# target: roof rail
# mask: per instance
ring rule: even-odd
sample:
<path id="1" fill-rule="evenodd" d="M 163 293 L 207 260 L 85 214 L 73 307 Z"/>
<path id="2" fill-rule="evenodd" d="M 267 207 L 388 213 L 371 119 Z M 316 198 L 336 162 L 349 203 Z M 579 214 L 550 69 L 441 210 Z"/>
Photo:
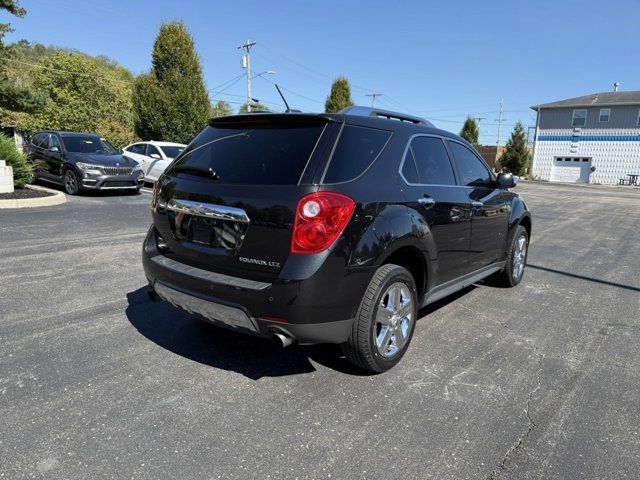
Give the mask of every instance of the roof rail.
<path id="1" fill-rule="evenodd" d="M 367 116 L 379 117 L 384 118 L 417 124 L 423 124 L 434 128 L 434 124 L 423 118 L 415 116 L 387 110 L 360 106 L 352 106 L 341 110 L 339 113 L 350 115 Z"/>

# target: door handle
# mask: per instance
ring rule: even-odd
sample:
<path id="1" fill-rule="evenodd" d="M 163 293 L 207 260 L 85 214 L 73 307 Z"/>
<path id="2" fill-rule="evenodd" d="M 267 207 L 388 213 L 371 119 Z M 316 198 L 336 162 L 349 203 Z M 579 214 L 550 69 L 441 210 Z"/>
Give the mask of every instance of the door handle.
<path id="1" fill-rule="evenodd" d="M 480 208 L 484 206 L 483 202 L 477 201 L 472 201 L 471 204 L 471 206 L 475 208 Z"/>
<path id="2" fill-rule="evenodd" d="M 434 198 L 430 197 L 423 197 L 418 199 L 418 203 L 422 205 L 428 206 L 432 206 L 436 204 L 436 200 Z"/>

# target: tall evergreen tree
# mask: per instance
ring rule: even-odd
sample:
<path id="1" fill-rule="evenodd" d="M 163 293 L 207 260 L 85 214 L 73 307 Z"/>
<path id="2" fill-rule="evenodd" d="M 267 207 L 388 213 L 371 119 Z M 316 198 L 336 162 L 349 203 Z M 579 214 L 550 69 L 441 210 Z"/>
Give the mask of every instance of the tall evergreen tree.
<path id="1" fill-rule="evenodd" d="M 185 26 L 182 22 L 170 22 L 162 25 L 156 38 L 152 54 L 152 67 L 150 72 L 139 76 L 134 84 L 133 103 L 136 117 L 135 126 L 136 134 L 144 140 L 160 140 L 187 143 L 199 133 L 206 124 L 211 106 L 203 78 L 200 60 L 195 51 L 193 39 Z"/>
<path id="2" fill-rule="evenodd" d="M 12 31 L 10 24 L 0 23 L 0 107 L 11 111 L 22 112 L 32 112 L 37 110 L 41 106 L 44 101 L 44 97 L 38 93 L 28 88 L 17 85 L 10 81 L 5 72 L 5 66 L 9 58 L 9 61 L 14 53 L 12 49 L 4 45 L 2 40 L 5 34 Z M 26 10 L 20 6 L 16 0 L 0 0 L 0 11 L 4 10 L 18 17 L 22 17 L 26 14 Z"/>
<path id="3" fill-rule="evenodd" d="M 325 102 L 325 113 L 335 113 L 347 107 L 354 105 L 354 104 L 351 98 L 351 92 L 350 85 L 346 77 L 339 77 L 333 81 L 330 93 Z"/>
<path id="4" fill-rule="evenodd" d="M 460 133 L 460 136 L 470 143 L 474 148 L 478 149 L 479 145 L 479 126 L 477 121 L 473 117 L 468 116 L 464 124 Z"/>
<path id="5" fill-rule="evenodd" d="M 512 173 L 516 175 L 522 175 L 530 163 L 530 155 L 526 147 L 526 136 L 524 127 L 522 123 L 518 121 L 515 125 L 510 138 L 507 143 L 504 151 L 499 160 L 499 167 L 500 171 Z"/>

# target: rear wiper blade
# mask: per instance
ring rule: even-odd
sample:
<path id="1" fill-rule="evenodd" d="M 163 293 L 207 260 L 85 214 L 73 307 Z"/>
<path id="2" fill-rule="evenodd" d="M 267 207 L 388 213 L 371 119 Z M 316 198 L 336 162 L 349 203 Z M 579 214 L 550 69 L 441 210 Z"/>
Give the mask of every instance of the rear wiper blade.
<path id="1" fill-rule="evenodd" d="M 218 173 L 211 168 L 207 169 L 188 165 L 179 165 L 175 167 L 175 172 L 183 172 L 192 174 L 202 176 L 216 180 L 220 179 Z"/>

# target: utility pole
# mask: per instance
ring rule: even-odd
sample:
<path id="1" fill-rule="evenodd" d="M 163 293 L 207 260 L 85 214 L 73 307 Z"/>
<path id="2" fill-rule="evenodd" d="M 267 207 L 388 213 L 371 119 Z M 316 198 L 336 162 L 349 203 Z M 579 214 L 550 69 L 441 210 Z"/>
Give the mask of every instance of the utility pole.
<path id="1" fill-rule="evenodd" d="M 246 74 L 247 86 L 246 88 L 247 92 L 247 112 L 251 112 L 251 101 L 252 103 L 251 94 L 251 78 L 250 55 L 250 50 L 256 43 L 249 40 L 244 44 L 236 48 L 241 49 L 245 49 L 246 53 L 243 57 L 243 66 L 246 70 Z"/>
<path id="2" fill-rule="evenodd" d="M 372 97 L 372 99 L 371 108 L 374 108 L 374 105 L 376 97 L 382 96 L 384 94 L 378 93 L 372 93 L 368 94 L 365 94 L 365 96 Z"/>
<path id="3" fill-rule="evenodd" d="M 503 113 L 503 99 L 501 99 L 500 102 L 499 119 L 495 119 L 498 123 L 497 141 L 496 150 L 496 161 L 499 157 L 499 151 L 501 132 L 501 127 L 503 120 L 504 122 Z"/>

